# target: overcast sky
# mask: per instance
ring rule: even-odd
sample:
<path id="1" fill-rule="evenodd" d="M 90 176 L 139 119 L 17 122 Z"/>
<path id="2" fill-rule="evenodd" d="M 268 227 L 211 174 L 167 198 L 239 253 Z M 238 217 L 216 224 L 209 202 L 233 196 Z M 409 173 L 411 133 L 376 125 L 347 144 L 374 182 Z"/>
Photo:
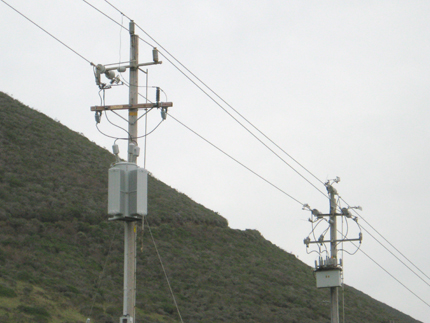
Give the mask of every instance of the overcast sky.
<path id="1" fill-rule="evenodd" d="M 159 86 L 174 105 L 168 112 L 177 119 L 297 200 L 292 199 L 225 156 L 169 117 L 147 139 L 147 168 L 154 176 L 225 217 L 232 228 L 259 230 L 265 238 L 312 266 L 317 257 L 316 253 L 307 254 L 303 239 L 311 232 L 310 213 L 302 210 L 301 202 L 325 212 L 329 211 L 327 198 L 296 173 L 299 172 L 321 191 L 326 192 L 322 183 L 339 175 L 341 182 L 335 186 L 346 203 L 363 206 L 359 214 L 429 277 L 430 263 L 428 255 L 430 204 L 429 104 L 430 100 L 430 3 L 426 1 L 227 1 L 185 0 L 176 2 L 163 0 L 127 1 L 111 1 L 225 100 L 319 179 L 317 180 L 278 149 L 262 138 L 290 167 L 257 141 L 163 57 L 163 65 L 149 67 L 149 99 L 155 99 L 154 86 Z M 97 132 L 90 106 L 101 104 L 89 61 L 104 64 L 129 60 L 129 34 L 81 0 L 5 0 L 10 4 L 46 29 L 82 56 L 75 54 L 0 2 L 0 90 L 49 116 L 110 150 L 114 140 Z M 430 322 L 430 307 L 412 294 L 359 251 L 354 256 L 344 255 L 344 282 L 424 322 Z M 384 249 L 364 231 L 362 250 L 426 302 L 430 303 L 430 280 L 410 264 L 421 280 Z M 128 104 L 128 89 L 123 85 L 106 91 L 106 104 Z M 89 0 L 92 4 L 126 27 L 129 21 L 102 0 Z M 125 137 L 125 132 L 109 124 L 103 114 L 100 130 L 113 137 Z M 151 61 L 152 47 L 140 41 L 140 62 Z M 158 111 L 149 113 L 148 130 L 152 129 L 162 120 Z M 390 246 L 363 221 L 358 221 L 392 251 Z M 111 115 L 111 121 L 126 128 L 124 121 Z M 351 223 L 348 239 L 359 235 Z M 136 30 L 143 39 L 155 45 L 142 31 Z M 140 85 L 145 86 L 145 74 L 140 73 Z M 121 144 L 121 156 L 125 158 L 126 146 Z M 355 246 L 345 245 L 345 250 L 354 251 Z M 226 110 L 237 116 L 227 105 L 221 103 Z M 141 136 L 144 128 L 142 121 L 139 125 Z M 143 167 L 143 153 L 138 163 Z"/>

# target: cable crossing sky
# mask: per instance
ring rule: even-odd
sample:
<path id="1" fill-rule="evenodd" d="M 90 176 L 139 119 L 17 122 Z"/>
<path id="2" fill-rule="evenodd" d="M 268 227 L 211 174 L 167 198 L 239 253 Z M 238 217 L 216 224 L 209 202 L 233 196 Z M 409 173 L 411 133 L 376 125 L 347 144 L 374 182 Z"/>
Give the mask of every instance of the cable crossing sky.
<path id="1" fill-rule="evenodd" d="M 236 113 L 252 127 L 272 144 L 295 162 L 320 183 L 324 183 L 311 172 L 291 156 L 284 150 L 257 128 L 241 114 L 223 99 L 193 73 L 181 63 L 145 31 L 137 25 L 151 40 L 157 44 L 166 54 L 161 53 L 173 66 L 223 110 L 258 141 L 266 147 L 270 151 L 313 187 L 325 196 L 327 195 L 322 191 L 308 179 L 288 163 L 249 129 L 227 110 L 218 100 L 211 96 L 209 92 L 213 93 L 215 96 Z M 6 5 L 29 21 L 65 47 L 84 60 L 88 63 L 94 65 L 91 61 L 70 47 L 36 23 L 17 10 L 5 1 L 0 0 Z M 381 234 L 368 222 L 358 213 L 357 214 L 368 225 L 405 259 L 421 272 L 425 277 L 430 278 L 413 263 Z M 173 119 L 202 139 L 241 165 L 241 163 L 227 154 L 219 148 L 182 123 L 172 116 Z M 296 202 L 303 205 L 300 201 L 285 192 L 277 186 L 263 178 L 252 170 L 248 169 L 255 175 L 259 177 L 284 194 L 288 196 Z M 83 0 L 87 5 L 92 7 L 116 24 L 127 30 L 129 30 L 95 7 L 87 1 Z M 385 249 L 423 281 L 421 277 L 407 266 L 389 250 L 384 246 Z M 121 14 L 127 17 L 124 13 L 105 0 L 106 3 L 113 7 Z M 363 229 L 374 239 L 380 244 L 384 245 L 364 228 Z M 166 55 L 170 55 L 174 61 L 178 62 L 179 66 L 169 59 Z M 144 42 L 153 47 L 150 43 L 140 38 Z M 186 70 L 182 70 L 180 66 Z M 198 82 L 203 85 L 201 87 Z M 197 81 L 191 78 L 194 77 Z M 207 92 L 204 88 L 208 89 Z"/>

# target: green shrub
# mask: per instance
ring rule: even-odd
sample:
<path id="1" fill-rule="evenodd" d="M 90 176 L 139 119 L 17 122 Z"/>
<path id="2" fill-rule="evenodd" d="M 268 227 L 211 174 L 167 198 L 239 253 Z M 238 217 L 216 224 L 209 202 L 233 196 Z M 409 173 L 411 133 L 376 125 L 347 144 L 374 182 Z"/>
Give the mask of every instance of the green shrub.
<path id="1" fill-rule="evenodd" d="M 17 276 L 16 276 L 18 280 L 25 281 L 31 281 L 33 278 L 32 274 L 28 273 L 30 272 L 25 271 L 22 271 L 18 272 Z"/>
<path id="2" fill-rule="evenodd" d="M 4 297 L 11 298 L 17 297 L 17 296 L 14 290 L 5 286 L 1 285 L 0 286 L 0 297 Z"/>
<path id="3" fill-rule="evenodd" d="M 20 311 L 26 314 L 38 317 L 42 317 L 47 318 L 51 317 L 50 313 L 43 307 L 41 306 L 28 306 L 20 305 L 18 308 Z"/>

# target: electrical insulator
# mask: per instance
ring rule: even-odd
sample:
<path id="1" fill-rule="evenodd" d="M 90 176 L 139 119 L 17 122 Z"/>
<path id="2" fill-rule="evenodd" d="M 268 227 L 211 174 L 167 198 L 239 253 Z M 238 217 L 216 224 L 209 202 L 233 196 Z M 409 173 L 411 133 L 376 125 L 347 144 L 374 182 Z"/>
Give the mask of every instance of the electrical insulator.
<path id="1" fill-rule="evenodd" d="M 160 89 L 158 86 L 156 89 L 156 98 L 157 106 L 159 106 L 158 104 L 160 101 Z"/>
<path id="2" fill-rule="evenodd" d="M 111 80 L 115 78 L 115 72 L 112 70 L 108 70 L 110 71 L 106 71 L 105 74 L 108 79 L 112 79 Z"/>
<path id="3" fill-rule="evenodd" d="M 318 217 L 322 214 L 316 209 L 313 209 L 311 212 L 313 215 Z"/>
<path id="4" fill-rule="evenodd" d="M 341 211 L 343 215 L 349 218 L 351 218 L 351 213 L 350 213 L 348 208 L 342 208 Z"/>
<path id="5" fill-rule="evenodd" d="M 96 123 L 99 124 L 101 120 L 101 116 L 102 112 L 100 111 L 96 111 L 95 116 Z"/>
<path id="6" fill-rule="evenodd" d="M 133 149 L 133 155 L 137 157 L 140 155 L 140 148 L 139 146 L 135 146 Z"/>
<path id="7" fill-rule="evenodd" d="M 156 63 L 160 62 L 159 61 L 158 53 L 158 49 L 155 47 L 154 47 L 152 52 L 153 54 L 153 61 Z"/>
<path id="8" fill-rule="evenodd" d="M 167 110 L 166 108 L 162 108 L 161 112 L 161 116 L 163 120 L 166 120 L 167 116 Z"/>
<path id="9" fill-rule="evenodd" d="M 119 146 L 116 144 L 115 143 L 112 147 L 112 150 L 114 155 L 118 155 L 119 153 Z"/>
<path id="10" fill-rule="evenodd" d="M 129 145 L 128 152 L 132 154 L 134 150 L 135 144 L 134 143 L 130 143 Z"/>
<path id="11" fill-rule="evenodd" d="M 96 67 L 96 68 L 99 73 L 104 73 L 106 71 L 106 67 L 104 65 L 100 64 L 99 63 Z"/>

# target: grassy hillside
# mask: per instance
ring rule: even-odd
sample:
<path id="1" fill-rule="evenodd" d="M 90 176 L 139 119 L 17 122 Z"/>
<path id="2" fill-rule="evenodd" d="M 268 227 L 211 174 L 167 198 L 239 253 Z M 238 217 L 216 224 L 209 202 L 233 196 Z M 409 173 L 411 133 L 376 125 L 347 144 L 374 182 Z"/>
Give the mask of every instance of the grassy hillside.
<path id="1" fill-rule="evenodd" d="M 107 222 L 107 171 L 114 158 L 109 152 L 97 146 L 86 138 L 0 92 L 0 322 L 84 322 L 88 316 L 95 323 L 117 322 L 122 310 L 123 232 L 121 223 Z M 265 239 L 255 230 L 232 230 L 223 217 L 199 204 L 154 178 L 149 178 L 149 214 L 147 218 L 180 309 L 184 322 L 329 322 L 328 290 L 316 290 L 312 269 Z M 180 322 L 174 305 L 147 226 L 138 232 L 138 269 L 137 322 Z M 346 285 L 345 294 L 346 322 L 419 322 Z"/>

